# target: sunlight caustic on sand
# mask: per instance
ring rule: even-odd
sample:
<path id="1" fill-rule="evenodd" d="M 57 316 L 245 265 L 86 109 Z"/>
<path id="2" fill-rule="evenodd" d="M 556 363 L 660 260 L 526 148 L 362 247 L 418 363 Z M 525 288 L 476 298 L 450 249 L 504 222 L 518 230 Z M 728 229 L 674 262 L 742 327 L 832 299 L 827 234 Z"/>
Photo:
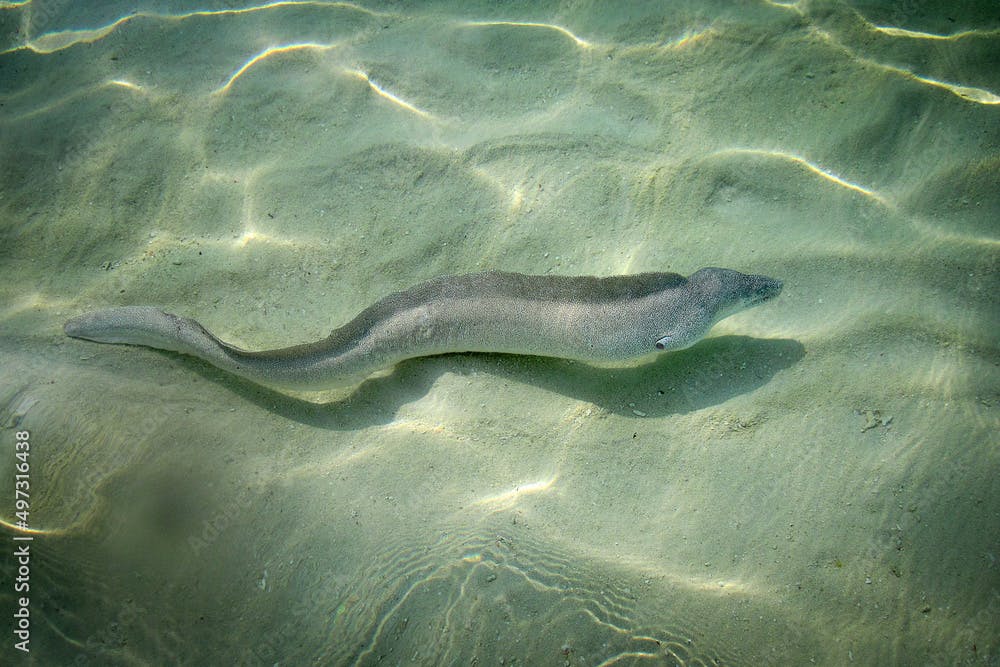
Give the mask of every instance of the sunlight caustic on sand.
<path id="1" fill-rule="evenodd" d="M 0 321 L 12 318 L 27 312 L 45 309 L 58 310 L 72 304 L 71 300 L 65 298 L 61 299 L 50 296 L 37 291 L 25 292 L 18 298 L 8 300 L 5 308 L 0 311 Z"/>
<path id="2" fill-rule="evenodd" d="M 896 71 L 912 79 L 922 83 L 940 88 L 969 101 L 986 105 L 991 105 L 1000 104 L 1000 96 L 997 95 L 987 90 L 968 86 L 963 86 L 942 81 L 928 77 L 921 76 L 904 69 L 886 65 L 883 66 L 888 69 Z"/>
<path id="3" fill-rule="evenodd" d="M 765 4 L 771 5 L 785 9 L 795 9 L 801 13 L 799 6 L 800 3 L 799 0 L 795 0 L 794 2 L 780 2 L 777 0 L 765 0 Z"/>
<path id="4" fill-rule="evenodd" d="M 27 536 L 54 536 L 63 535 L 67 532 L 62 529 L 45 529 L 23 528 L 14 523 L 8 521 L 4 519 L 0 519 L 0 526 L 9 530 L 18 535 Z"/>
<path id="5" fill-rule="evenodd" d="M 824 29 L 814 27 L 813 32 L 824 40 L 840 49 L 850 56 L 855 62 L 876 67 L 922 84 L 929 85 L 945 90 L 957 96 L 972 102 L 989 105 L 1000 104 L 1000 97 L 987 90 L 968 86 L 963 86 L 919 75 L 908 69 L 879 62 L 867 57 L 858 54 L 849 48 Z"/>
<path id="6" fill-rule="evenodd" d="M 937 34 L 918 31 L 889 26 L 871 25 L 875 31 L 896 37 L 901 37 L 937 41 L 954 41 L 969 37 L 997 35 L 997 31 L 993 31 L 987 32 L 975 30 L 968 30 L 951 34 Z"/>
<path id="7" fill-rule="evenodd" d="M 86 30 L 70 30 L 54 32 L 41 35 L 29 41 L 22 46 L 10 49 L 4 53 L 25 49 L 40 54 L 50 54 L 80 43 L 89 44 L 102 39 L 122 24 L 130 20 L 132 15 L 117 20 L 110 24 L 98 28 Z"/>
<path id="8" fill-rule="evenodd" d="M 590 41 L 583 39 L 564 27 L 554 24 L 539 22 L 492 21 L 467 21 L 463 25 L 471 27 L 480 27 L 503 26 L 520 27 L 541 28 L 555 31 L 569 38 L 578 46 L 582 48 L 591 48 L 593 45 Z"/>
<path id="9" fill-rule="evenodd" d="M 112 88 L 122 88 L 134 92 L 148 93 L 148 91 L 142 86 L 120 79 L 115 79 L 80 87 L 61 97 L 55 97 L 52 101 L 17 115 L 12 114 L 0 118 L 0 123 L 7 122 L 19 122 L 56 112 L 70 106 L 76 101 L 87 98 L 97 91 Z"/>
<path id="10" fill-rule="evenodd" d="M 272 56 L 303 50 L 329 50 L 335 48 L 337 44 L 300 43 L 272 47 L 268 48 L 253 56 L 231 75 L 228 81 L 222 86 L 213 92 L 214 95 L 222 94 L 228 91 L 231 87 L 245 72 L 258 63 Z"/>
<path id="11" fill-rule="evenodd" d="M 144 92 L 145 90 L 142 86 L 126 80 L 122 79 L 111 79 L 106 83 L 113 85 L 121 87 L 138 92 Z"/>
<path id="12" fill-rule="evenodd" d="M 276 1 L 248 7 L 211 10 L 200 10 L 180 15 L 180 17 L 189 16 L 225 14 L 242 14 L 272 9 L 288 7 L 328 7 L 349 9 L 373 16 L 380 16 L 385 14 L 371 10 L 352 2 L 325 2 L 321 0 L 276 0 Z"/>
<path id="13" fill-rule="evenodd" d="M 858 54 L 825 29 L 813 24 L 810 29 L 825 41 L 842 50 L 857 62 L 876 67 L 902 76 L 908 79 L 945 90 L 963 99 L 976 103 L 988 105 L 1000 104 L 1000 96 L 988 90 L 970 86 L 966 86 L 920 75 L 908 69 L 880 62 Z M 941 35 L 888 26 L 881 26 L 874 24 L 855 10 L 854 14 L 871 32 L 897 37 L 938 41 L 955 41 L 975 36 L 984 37 L 996 36 L 997 31 L 965 31 L 949 35 Z M 773 0 L 765 0 L 766 4 L 787 9 L 793 9 L 800 14 L 805 14 L 797 1 L 786 3 Z"/>
<path id="14" fill-rule="evenodd" d="M 508 509 L 513 506 L 522 498 L 526 496 L 551 490 L 559 478 L 557 473 L 548 478 L 525 484 L 520 484 L 509 490 L 504 492 L 476 500 L 471 504 L 492 506 L 494 510 Z"/>
<path id="15" fill-rule="evenodd" d="M 19 46 L 0 52 L 0 54 L 25 49 L 42 54 L 49 54 L 69 47 L 79 43 L 92 43 L 105 37 L 120 26 L 138 18 L 148 18 L 172 21 L 182 21 L 190 18 L 221 15 L 236 15 L 292 7 L 324 7 L 348 9 L 373 16 L 385 16 L 385 13 L 370 10 L 354 3 L 346 2 L 324 2 L 320 0 L 281 0 L 249 7 L 212 10 L 199 10 L 174 14 L 138 11 L 130 13 L 106 25 L 97 28 L 59 31 L 40 35 Z M 6 7 L 15 7 L 20 5 L 11 3 Z M 22 4 L 26 7 L 31 5 L 30 1 Z M 30 15 L 27 22 L 31 23 Z"/>
<path id="16" fill-rule="evenodd" d="M 835 174 L 816 165 L 802 157 L 792 154 L 779 151 L 744 148 L 732 148 L 716 151 L 710 155 L 734 155 L 743 154 L 777 158 L 795 163 L 804 167 L 809 171 L 836 185 L 861 194 L 875 201 L 884 206 L 891 206 L 884 196 L 871 189 L 846 180 Z"/>
<path id="17" fill-rule="evenodd" d="M 529 664 L 936 664 L 995 651 L 992 595 L 969 576 L 995 564 L 985 504 L 1000 505 L 991 483 L 993 319 L 997 155 L 990 137 L 1000 86 L 985 62 L 1000 34 L 982 13 L 924 3 L 917 13 L 850 3 L 781 0 L 638 7 L 631 3 L 386 3 L 283 0 L 105 3 L 0 0 L 0 14 L 9 26 L 0 96 L 9 238 L 7 299 L 0 313 L 7 343 L 0 421 L 31 432 L 38 520 L 18 532 L 14 511 L 0 512 L 7 536 L 39 548 L 35 589 L 58 591 L 63 624 L 34 615 L 32 653 L 40 664 L 122 659 L 217 664 L 239 661 L 333 664 L 515 662 Z M 323 391 L 283 391 L 225 375 L 190 356 L 65 337 L 66 320 L 110 306 L 148 306 L 200 320 L 231 345 L 259 351 L 321 340 L 385 296 L 433 276 L 491 269 L 574 276 L 693 270 L 718 265 L 784 279 L 781 299 L 716 324 L 704 343 L 675 355 L 602 363 L 478 354 L 419 358 Z M 121 562 L 150 576 L 115 578 Z M 129 645 L 107 645 L 109 627 Z M 957 548 L 928 557 L 941 542 Z"/>
<path id="18" fill-rule="evenodd" d="M 812 32 L 826 42 L 841 50 L 853 60 L 858 63 L 878 68 L 916 82 L 945 90 L 965 100 L 986 105 L 1000 104 L 1000 97 L 990 91 L 975 87 L 956 84 L 920 75 L 908 69 L 901 67 L 880 62 L 859 54 L 844 44 L 827 30 L 813 26 Z M 879 30 L 878 26 L 870 25 L 872 30 Z"/>
<path id="19" fill-rule="evenodd" d="M 375 83 L 363 70 L 344 68 L 344 72 L 367 83 L 376 94 L 407 111 L 413 113 L 421 118 L 430 119 L 434 118 L 433 114 L 425 111 L 404 100 Z"/>
<path id="20" fill-rule="evenodd" d="M 706 40 L 716 33 L 713 28 L 709 27 L 701 30 L 691 30 L 687 31 L 680 37 L 664 45 L 667 49 L 681 49 Z"/>
<path id="21" fill-rule="evenodd" d="M 233 246 L 239 248 L 244 248 L 252 243 L 265 243 L 271 245 L 290 247 L 296 247 L 298 244 L 293 240 L 258 231 L 247 225 L 241 235 L 234 239 Z"/>

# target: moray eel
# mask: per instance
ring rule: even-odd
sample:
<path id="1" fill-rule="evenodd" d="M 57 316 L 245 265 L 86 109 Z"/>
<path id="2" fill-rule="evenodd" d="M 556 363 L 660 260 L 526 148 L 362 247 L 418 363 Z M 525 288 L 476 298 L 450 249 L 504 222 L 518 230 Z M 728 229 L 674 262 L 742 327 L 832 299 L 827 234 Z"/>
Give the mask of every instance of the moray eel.
<path id="1" fill-rule="evenodd" d="M 673 273 L 649 273 L 598 278 L 490 272 L 439 277 L 387 296 L 318 342 L 265 351 L 247 351 L 223 342 L 196 321 L 146 306 L 125 306 L 90 312 L 68 320 L 63 327 L 68 336 L 103 343 L 140 345 L 194 356 L 222 369 L 263 385 L 294 390 L 320 390 L 357 383 L 373 372 L 409 358 L 455 352 L 487 352 L 556 357 L 592 362 L 620 362 L 660 351 L 683 349 L 701 339 L 714 324 L 731 314 L 778 296 L 783 286 L 781 280 L 719 268 L 702 268 L 687 278 Z"/>

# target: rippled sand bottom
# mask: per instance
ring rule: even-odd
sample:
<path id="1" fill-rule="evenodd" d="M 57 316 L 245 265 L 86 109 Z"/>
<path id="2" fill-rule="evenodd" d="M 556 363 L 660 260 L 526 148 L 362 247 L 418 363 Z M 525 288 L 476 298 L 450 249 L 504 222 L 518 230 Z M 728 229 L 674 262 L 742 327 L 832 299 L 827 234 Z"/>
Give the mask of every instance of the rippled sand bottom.
<path id="1" fill-rule="evenodd" d="M 998 283 L 1000 27 L 990 3 L 893 3 L 891 8 L 804 1 L 796 3 L 607 3 L 576 9 L 554 3 L 420 3 L 413 7 L 317 2 L 207 5 L 197 12 L 141 3 L 1 3 L 0 106 L 0 322 L 3 520 L 13 524 L 14 433 L 30 432 L 31 529 L 30 546 L 31 658 L 38 664 L 444 665 L 995 664 L 1000 653 Z M 66 339 L 60 327 L 69 316 L 108 305 L 151 304 L 195 318 L 227 341 L 256 350 L 319 339 L 376 299 L 435 275 L 488 269 L 573 275 L 695 270 L 710 264 L 783 278 L 781 298 L 725 320 L 694 348 L 623 368 L 500 355 L 455 355 L 410 361 L 347 390 L 294 397 L 252 385 L 177 355 Z M 4 583 L 0 605 L 9 620 L 19 597 Z M 15 558 L 4 556 L 0 582 L 18 576 Z"/>

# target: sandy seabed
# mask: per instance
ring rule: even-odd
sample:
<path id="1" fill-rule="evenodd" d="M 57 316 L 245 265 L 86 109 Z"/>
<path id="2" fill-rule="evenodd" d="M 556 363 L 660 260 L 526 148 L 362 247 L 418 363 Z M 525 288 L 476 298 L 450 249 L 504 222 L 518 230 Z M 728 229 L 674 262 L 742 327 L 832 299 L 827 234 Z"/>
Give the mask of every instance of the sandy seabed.
<path id="1" fill-rule="evenodd" d="M 993 2 L 508 2 L 37 2 L 0 2 L 0 497 L 6 545 L 0 564 L 1 655 L 36 665 L 305 664 L 542 665 L 1000 665 L 1000 290 L 1000 17 Z M 258 350 L 318 339 L 378 298 L 436 275 L 492 269 L 575 275 L 694 270 L 722 266 L 784 279 L 781 298 L 723 321 L 696 347 L 621 368 L 503 355 L 452 355 L 409 361 L 347 390 L 294 396 L 259 387 L 179 355 L 67 339 L 60 326 L 71 315 L 110 305 L 150 304 L 197 319 L 227 341 Z M 30 654 L 16 649 L 18 545 L 30 544 Z M 18 433 L 30 434 L 30 531 L 14 526 Z"/>

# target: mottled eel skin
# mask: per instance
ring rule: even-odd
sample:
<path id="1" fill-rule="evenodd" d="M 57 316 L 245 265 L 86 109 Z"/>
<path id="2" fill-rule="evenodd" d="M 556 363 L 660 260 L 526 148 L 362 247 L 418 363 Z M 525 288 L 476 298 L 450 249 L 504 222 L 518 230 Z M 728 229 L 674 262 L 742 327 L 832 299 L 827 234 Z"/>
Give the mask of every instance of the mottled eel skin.
<path id="1" fill-rule="evenodd" d="M 200 358 L 222 369 L 261 384 L 295 390 L 319 390 L 356 383 L 373 372 L 409 358 L 463 351 L 537 355 L 598 362 L 622 361 L 665 350 L 683 349 L 695 343 L 718 321 L 742 309 L 767 301 L 781 293 L 782 281 L 764 276 L 744 274 L 733 270 L 709 267 L 701 269 L 687 278 L 673 273 L 651 273 L 597 278 L 491 272 L 439 277 L 387 296 L 361 312 L 357 317 L 318 342 L 265 351 L 246 351 L 224 343 L 193 319 L 179 317 L 149 306 L 126 306 L 90 312 L 68 320 L 63 329 L 68 336 L 99 342 L 138 345 L 178 352 Z"/>

